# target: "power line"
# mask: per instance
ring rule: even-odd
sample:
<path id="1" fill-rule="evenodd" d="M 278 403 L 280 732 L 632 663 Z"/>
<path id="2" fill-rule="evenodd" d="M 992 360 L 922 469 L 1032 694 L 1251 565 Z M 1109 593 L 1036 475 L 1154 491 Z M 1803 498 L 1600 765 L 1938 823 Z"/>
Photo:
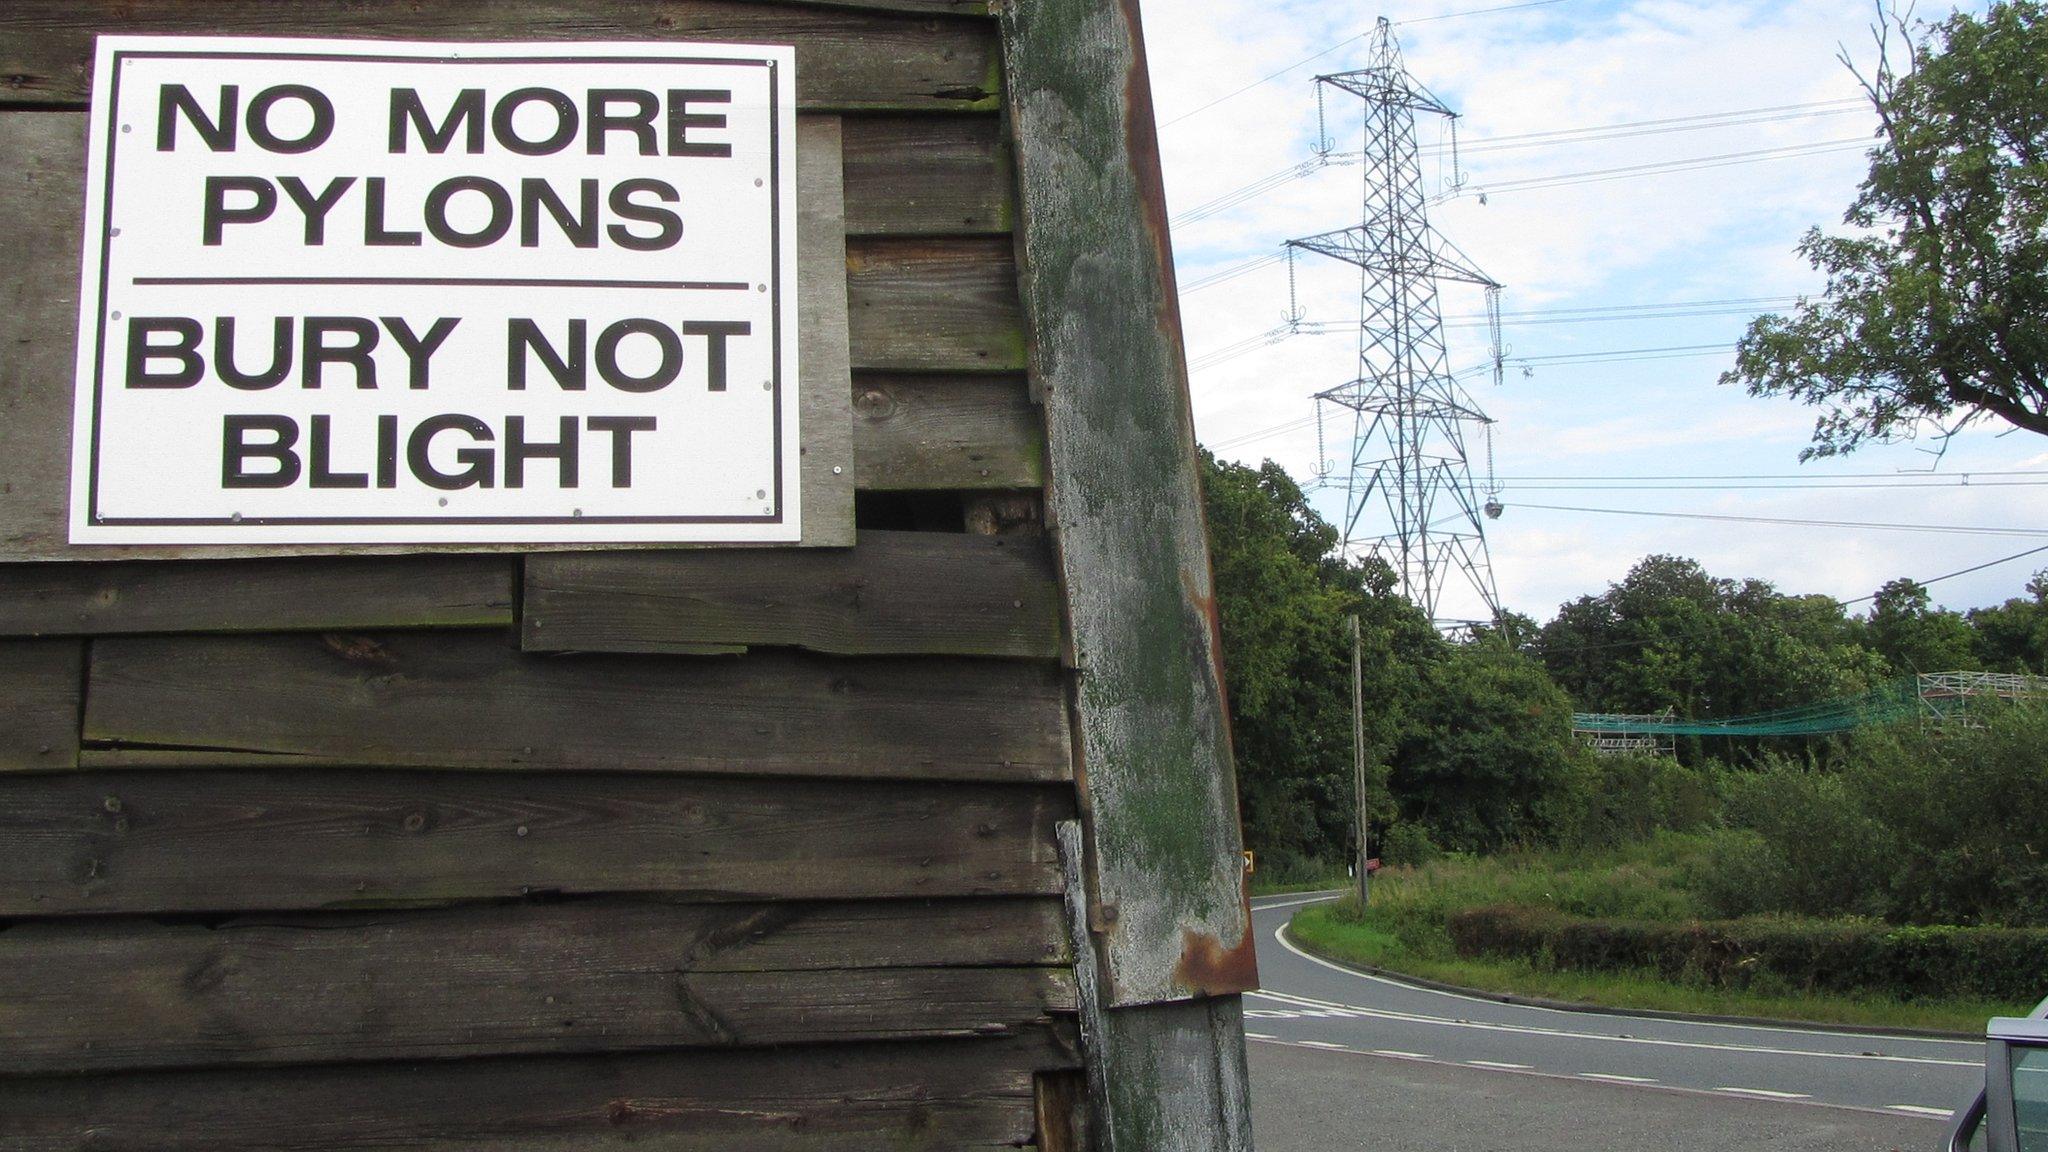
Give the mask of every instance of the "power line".
<path id="1" fill-rule="evenodd" d="M 1530 504 L 1517 502 L 1510 507 L 1569 512 L 1764 524 L 1787 526 L 1840 528 L 1864 530 L 1907 531 L 1940 534 L 2031 537 L 2048 537 L 2048 529 L 1982 527 L 1766 517 L 1722 514 Z"/>
<path id="2" fill-rule="evenodd" d="M 1536 356 L 1518 356 L 1509 358 L 1512 363 L 1523 365 L 1555 365 L 1620 363 L 1714 355 L 1731 351 L 1737 346 L 1732 343 L 1671 346 L 1578 353 L 1566 353 Z"/>
<path id="3" fill-rule="evenodd" d="M 1285 252 L 1275 252 L 1223 269 L 1192 281 L 1179 289 L 1179 295 L 1187 295 L 1239 277 L 1261 268 L 1278 264 L 1286 260 Z"/>
<path id="4" fill-rule="evenodd" d="M 1503 481 L 1579 481 L 1612 480 L 1641 481 L 1698 480 L 1844 479 L 1867 479 L 1893 477 L 1933 476 L 1931 472 L 1894 472 L 1837 473 L 1824 475 L 1812 473 L 1672 474 L 1600 475 L 1562 475 L 1505 477 Z M 2021 469 L 2017 470 L 1973 470 L 1948 474 L 1967 479 L 1973 476 L 2048 476 L 2048 469 Z"/>
<path id="5" fill-rule="evenodd" d="M 1160 129 L 1167 128 L 1208 110 L 1326 56 L 1349 44 L 1364 38 L 1369 33 L 1361 33 L 1337 42 L 1322 51 L 1288 66 L 1174 118 L 1163 122 L 1159 125 Z"/>
<path id="6" fill-rule="evenodd" d="M 1803 119 L 1849 113 L 1869 107 L 1862 96 L 1640 120 L 1466 139 L 1460 142 L 1459 150 L 1504 150 L 1532 144 L 1568 144 L 1584 142 L 1583 138 L 1620 138 Z M 1429 146 L 1441 150 L 1449 148 L 1447 144 Z"/>
<path id="7" fill-rule="evenodd" d="M 1705 484 L 1573 484 L 1516 482 L 1502 478 L 1499 482 L 1503 488 L 1520 491 L 1646 492 L 1651 491 L 1852 491 L 1971 488 L 2048 487 L 2048 480 L 2006 480 L 1974 481 L 1967 479 L 1948 481 L 1913 481 L 1892 483 L 1871 481 L 1838 483 L 1814 482 L 1729 482 Z"/>
<path id="8" fill-rule="evenodd" d="M 1935 583 L 1970 574 L 2048 551 L 2048 544 L 1945 574 L 1914 582 L 1924 587 Z M 1836 601 L 1842 607 L 1867 601 L 1874 601 L 1876 593 L 1849 600 Z"/>
<path id="9" fill-rule="evenodd" d="M 1531 0 L 1527 2 L 1479 9 L 1468 10 L 1392 22 L 1398 26 L 1404 26 L 1472 16 L 1547 6 L 1565 2 L 1565 0 Z"/>
<path id="10" fill-rule="evenodd" d="M 1798 303 L 1802 298 L 1796 295 L 1713 302 L 1681 303 L 1666 305 L 1639 305 L 1604 308 L 1538 310 L 1502 313 L 1500 321 L 1520 326 L 1550 326 L 1570 324 L 1628 322 L 1732 316 L 1754 317 L 1767 308 L 1780 308 Z M 1460 328 L 1491 327 L 1492 320 L 1483 314 L 1471 313 L 1447 319 L 1447 326 Z"/>
<path id="11" fill-rule="evenodd" d="M 1631 647 L 1647 647 L 1654 643 L 1669 639 L 1683 639 L 1703 635 L 1703 629 L 1681 629 L 1677 633 L 1665 632 L 1653 637 L 1571 645 L 1567 651 L 1572 654 Z M 1913 581 L 1923 587 L 1961 576 L 1984 570 L 2048 551 L 2048 545 L 2042 545 L 1924 580 Z M 1876 600 L 1876 593 L 1848 599 L 1825 598 L 1840 608 Z"/>
<path id="12" fill-rule="evenodd" d="M 1500 314 L 1502 321 L 1536 317 L 1565 316 L 1616 313 L 1633 313 L 1649 311 L 1683 310 L 1744 305 L 1762 305 L 1795 302 L 1799 297 L 1782 295 L 1739 298 L 1727 298 L 1691 301 L 1672 301 L 1623 305 L 1604 305 L 1575 308 L 1557 308 L 1504 311 Z M 1482 319 L 1484 314 L 1466 314 L 1455 317 L 1459 319 Z"/>
<path id="13" fill-rule="evenodd" d="M 1794 159 L 1869 149 L 1868 139 L 1853 137 L 1804 144 L 1588 171 L 1506 181 L 1489 185 L 1469 185 L 1463 191 L 1488 196 L 1500 193 L 1569 186 L 1654 175 L 1703 170 L 1775 160 Z"/>
<path id="14" fill-rule="evenodd" d="M 1325 49 L 1189 111 L 1159 124 L 1160 129 L 1170 127 L 1246 93 L 1328 55 L 1349 44 L 1365 38 L 1370 33 L 1361 33 L 1334 43 Z M 1484 14 L 1547 6 L 1565 2 L 1567 0 L 1530 0 L 1526 2 L 1488 8 L 1462 11 L 1398 22 L 1404 24 L 1417 24 Z"/>
<path id="15" fill-rule="evenodd" d="M 1479 153 L 1576 144 L 1721 128 L 1744 127 L 1853 112 L 1864 106 L 1862 98 L 1843 99 L 1597 125 L 1469 140 L 1458 145 L 1458 153 Z M 1283 185 L 1312 175 L 1325 167 L 1354 165 L 1362 160 L 1362 152 L 1325 153 L 1267 175 L 1173 217 L 1174 226 L 1197 222 L 1246 202 Z M 1669 163 L 1694 163 L 1704 160 L 1723 160 L 1727 157 L 1706 157 Z M 1448 144 L 1430 146 L 1424 150 L 1443 152 L 1451 149 Z"/>

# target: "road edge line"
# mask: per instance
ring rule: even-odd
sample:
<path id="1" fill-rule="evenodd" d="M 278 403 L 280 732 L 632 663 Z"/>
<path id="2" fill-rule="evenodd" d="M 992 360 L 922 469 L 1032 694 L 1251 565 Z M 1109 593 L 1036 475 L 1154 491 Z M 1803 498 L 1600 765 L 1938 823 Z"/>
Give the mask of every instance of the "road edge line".
<path id="1" fill-rule="evenodd" d="M 1633 1084 L 1573 1074 L 1550 1072 L 1533 1069 L 1525 1071 L 1481 1066 L 1433 1057 L 1392 1055 L 1371 1050 L 1351 1048 L 1328 1048 L 1282 1039 L 1248 1039 L 1251 1043 L 1304 1049 L 1308 1051 L 1433 1065 L 1459 1069 L 1469 1072 L 1531 1077 L 1554 1081 L 1598 1085 L 1621 1091 L 1652 1091 L 1722 1101 L 1740 1099 L 1749 1103 L 1805 1108 L 1820 1108 L 1900 1119 L 1914 1119 L 1943 1124 L 1932 1116 L 1900 1110 L 1890 1106 L 1881 1108 L 1814 1100 L 1793 1100 L 1745 1095 L 1659 1083 Z"/>
<path id="2" fill-rule="evenodd" d="M 1874 1026 L 1826 1024 L 1734 1015 L 1689 1014 L 1663 1010 L 1624 1008 L 1487 991 L 1320 956 L 1294 943 L 1288 935 L 1289 924 L 1282 924 L 1274 937 L 1291 952 L 1314 963 L 1349 974 L 1481 1002 L 1584 1015 L 1607 1015 L 1717 1026 L 1856 1037 L 1893 1038 L 1982 1045 L 1983 1035 L 1936 1029 L 1887 1029 Z"/>

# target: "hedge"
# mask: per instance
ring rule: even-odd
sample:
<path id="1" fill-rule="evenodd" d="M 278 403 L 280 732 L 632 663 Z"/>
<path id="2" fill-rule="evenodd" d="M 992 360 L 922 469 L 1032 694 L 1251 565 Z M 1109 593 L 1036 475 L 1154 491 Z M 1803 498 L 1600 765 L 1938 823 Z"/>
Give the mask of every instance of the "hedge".
<path id="1" fill-rule="evenodd" d="M 1447 930 L 1459 955 L 1527 958 L 1563 970 L 1653 970 L 1666 979 L 1718 988 L 1891 994 L 1903 998 L 1974 997 L 2031 1003 L 2048 994 L 2048 929 L 1897 927 L 1866 921 L 1809 921 L 1767 918 L 1721 921 L 1668 922 L 1574 917 L 1547 909 L 1503 905 L 1458 911 L 1447 918 Z"/>

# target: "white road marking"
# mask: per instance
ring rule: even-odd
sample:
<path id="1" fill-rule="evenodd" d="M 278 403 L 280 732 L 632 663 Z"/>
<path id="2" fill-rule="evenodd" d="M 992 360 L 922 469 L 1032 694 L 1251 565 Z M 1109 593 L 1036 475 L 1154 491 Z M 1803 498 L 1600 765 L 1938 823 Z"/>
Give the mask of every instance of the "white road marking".
<path id="1" fill-rule="evenodd" d="M 1453 1068 L 1462 1066 L 1458 1062 L 1396 1050 L 1366 1050 L 1337 1047 L 1348 1055 L 1388 1057 L 1411 1060 Z M 1786 1101 L 1801 1106 L 1874 1115 L 1898 1115 L 1891 1109 L 1805 1099 Z M 1635 1086 L 1646 1091 L 1707 1098 L 1714 1098 L 1717 1093 L 1704 1089 L 1676 1086 L 1650 1082 Z M 1531 1069 L 1525 1071 L 1503 1070 L 1500 1074 L 1570 1082 L 1582 1077 Z M 1287 1047 L 1309 1047 L 1311 1042 L 1260 1038 L 1260 1042 Z"/>
<path id="2" fill-rule="evenodd" d="M 1943 1119 L 1950 1119 L 1953 1115 L 1953 1110 L 1949 1109 L 1900 1104 L 1888 1105 L 1891 1110 Z"/>
<path id="3" fill-rule="evenodd" d="M 1719 1086 L 1712 1090 L 1717 1092 L 1786 1100 L 1802 1100 L 1811 1098 L 1809 1094 L 1755 1088 Z"/>
<path id="4" fill-rule="evenodd" d="M 1653 1084 L 1659 1082 L 1653 1078 L 1613 1074 L 1584 1072 L 1578 1074 L 1584 1078 L 1630 1084 Z"/>
<path id="5" fill-rule="evenodd" d="M 1275 1035 L 1249 1031 L 1245 1031 L 1245 1035 L 1248 1039 L 1269 1040 L 1277 1039 Z"/>
<path id="6" fill-rule="evenodd" d="M 1348 1050 L 1348 1046 L 1343 1044 L 1314 1040 L 1297 1041 L 1301 1046 L 1335 1050 Z"/>
<path id="7" fill-rule="evenodd" d="M 1483 1060 L 1469 1060 L 1465 1062 L 1472 1066 L 1486 1068 L 1517 1071 L 1530 1070 L 1533 1066 L 1524 1064 L 1500 1062 Z"/>
<path id="8" fill-rule="evenodd" d="M 1632 1018 L 1607 1016 L 1599 1012 L 1550 1008 L 1537 1005 L 1504 1005 L 1503 1001 L 1428 988 L 1348 968 L 1312 955 L 1295 946 L 1285 935 L 1286 924 L 1275 929 L 1274 938 L 1289 952 L 1306 961 L 1353 978 L 1388 985 L 1410 991 L 1496 1007 L 1507 1006 L 1523 1011 L 1549 1013 L 1568 1018 L 1580 1019 L 1599 1018 L 1625 1020 Z M 1717 1021 L 1680 1019 L 1667 1022 L 1692 1027 L 1821 1036 L 1852 1039 L 1894 1039 L 1915 1044 L 1951 1045 L 1981 1051 L 1982 1041 L 1924 1037 L 1893 1037 L 1880 1034 L 1840 1032 L 1820 1027 L 1802 1028 L 1779 1025 L 1750 1025 Z M 1924 1058 L 1897 1057 L 1931 1063 L 1945 1063 L 1960 1066 L 1981 1066 L 1981 1060 L 1958 1062 L 1941 1061 Z M 1323 895 L 1315 899 L 1253 908 L 1254 912 L 1333 898 Z M 1565 1033 L 1559 1034 L 1588 1035 L 1575 1032 Z M 1661 1018 L 1644 1018 L 1664 1022 Z"/>
<path id="9" fill-rule="evenodd" d="M 1293 907 L 1313 903 L 1323 902 L 1336 898 L 1334 894 L 1326 893 L 1305 895 L 1301 898 L 1274 903 L 1252 905 L 1252 911 L 1265 911 Z"/>
<path id="10" fill-rule="evenodd" d="M 1273 1001 L 1304 1011 L 1304 1016 L 1313 1012 L 1510 1034 L 1570 1038 L 1621 1044 L 1740 1053 L 1971 1068 L 1982 1067 L 1979 1060 L 1956 1060 L 1868 1053 L 1834 1052 L 1690 1041 L 1451 1019 L 1419 1014 L 1373 1009 L 1258 989 L 1245 995 Z"/>

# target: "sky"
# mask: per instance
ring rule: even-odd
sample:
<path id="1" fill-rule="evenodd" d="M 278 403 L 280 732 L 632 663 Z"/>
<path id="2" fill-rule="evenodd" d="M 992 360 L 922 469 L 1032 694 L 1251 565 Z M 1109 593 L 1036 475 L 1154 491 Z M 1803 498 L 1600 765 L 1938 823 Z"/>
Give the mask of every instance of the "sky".
<path id="1" fill-rule="evenodd" d="M 1836 231 L 1864 173 L 1875 119 L 1837 53 L 1874 61 L 1869 1 L 1565 0 L 1464 15 L 1514 0 L 1403 0 L 1387 10 L 1289 0 L 1148 0 L 1143 11 L 1199 436 L 1223 458 L 1254 465 L 1269 457 L 1305 483 L 1346 452 L 1350 423 L 1325 420 L 1320 453 L 1312 395 L 1356 375 L 1357 269 L 1309 255 L 1293 265 L 1294 303 L 1305 321 L 1329 323 L 1335 332 L 1257 342 L 1285 322 L 1290 300 L 1288 264 L 1274 261 L 1210 284 L 1202 280 L 1280 252 L 1284 241 L 1357 223 L 1363 170 L 1331 163 L 1218 210 L 1216 200 L 1313 158 L 1318 126 L 1314 75 L 1364 67 L 1375 16 L 1391 18 L 1410 73 L 1455 110 L 1465 186 L 1430 206 L 1430 223 L 1504 286 L 1506 379 L 1465 378 L 1492 425 L 1492 471 L 1505 512 L 1486 529 L 1503 605 L 1546 621 L 1564 601 L 1603 591 L 1648 553 L 1689 555 L 1717 576 L 1765 578 L 1783 591 L 1859 599 L 1894 577 L 1930 578 L 2048 543 L 2048 439 L 1987 424 L 1961 433 L 1937 457 L 1930 442 L 1874 446 L 1840 458 L 1800 464 L 1818 410 L 1717 384 L 1750 317 L 1823 286 L 1794 248 L 1809 226 Z M 1960 609 L 2003 601 L 2048 563 L 2047 552 L 1932 585 L 1935 601 Z M 1489 355 L 1478 290 L 1447 287 L 1442 304 L 1453 369 L 1480 366 Z M 1325 117 L 1337 154 L 1361 147 L 1358 100 L 1329 89 Z M 1418 123 L 1425 183 L 1440 191 L 1450 175 L 1440 117 Z M 1695 519 L 1700 515 L 1991 529 L 1966 533 Z M 1455 585 L 1438 611 L 1444 618 L 1485 615 L 1475 594 Z M 1509 139 L 1610 125 L 1635 125 L 1598 139 Z M 1487 485 L 1487 446 L 1478 435 L 1467 444 L 1478 485 Z M 1342 492 L 1325 488 L 1312 499 L 1333 522 L 1343 514 Z M 1643 165 L 1682 165 L 1682 171 L 1612 172 Z"/>

